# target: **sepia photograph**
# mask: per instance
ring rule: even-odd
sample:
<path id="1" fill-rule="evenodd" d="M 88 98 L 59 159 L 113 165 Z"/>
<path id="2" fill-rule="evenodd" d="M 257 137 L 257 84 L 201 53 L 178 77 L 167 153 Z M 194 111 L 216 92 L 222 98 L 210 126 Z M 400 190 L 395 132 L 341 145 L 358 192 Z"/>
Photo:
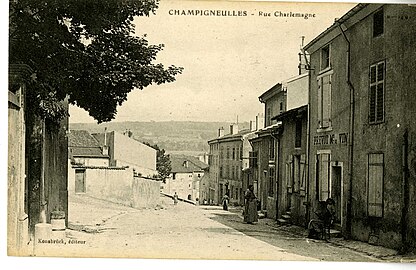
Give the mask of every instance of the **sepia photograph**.
<path id="1" fill-rule="evenodd" d="M 7 206 L 3 218 L 7 213 L 7 256 L 19 259 L 34 257 L 62 258 L 59 263 L 64 265 L 67 258 L 119 258 L 197 261 L 187 268 L 201 268 L 198 261 L 210 261 L 213 266 L 219 261 L 233 261 L 245 266 L 263 262 L 281 262 L 349 262 L 414 265 L 416 258 L 416 2 L 387 3 L 176 0 L 8 0 L 7 38 L 8 110 L 4 110 L 8 134 L 2 146 L 7 166 L 3 174 L 7 181 Z"/>

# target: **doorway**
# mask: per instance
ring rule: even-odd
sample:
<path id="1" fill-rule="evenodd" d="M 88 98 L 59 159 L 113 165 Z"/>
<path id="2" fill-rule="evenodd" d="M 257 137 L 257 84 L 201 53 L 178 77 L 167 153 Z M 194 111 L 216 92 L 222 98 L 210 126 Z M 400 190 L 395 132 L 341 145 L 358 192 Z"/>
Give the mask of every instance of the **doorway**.
<path id="1" fill-rule="evenodd" d="M 342 208 L 342 166 L 332 166 L 332 172 L 331 187 L 330 194 L 331 198 L 335 201 L 335 206 L 336 210 L 334 223 L 341 224 Z"/>
<path id="2" fill-rule="evenodd" d="M 85 170 L 75 170 L 75 193 L 84 193 L 86 192 L 85 181 Z"/>

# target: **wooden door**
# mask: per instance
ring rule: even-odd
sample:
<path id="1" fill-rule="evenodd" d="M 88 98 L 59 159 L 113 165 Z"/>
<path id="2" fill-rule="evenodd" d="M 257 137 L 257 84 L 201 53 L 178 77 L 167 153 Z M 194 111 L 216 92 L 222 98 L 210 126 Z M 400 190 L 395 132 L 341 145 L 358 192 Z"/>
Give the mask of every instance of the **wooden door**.
<path id="1" fill-rule="evenodd" d="M 84 193 L 86 192 L 85 183 L 85 170 L 76 170 L 75 173 L 75 192 L 78 193 Z"/>

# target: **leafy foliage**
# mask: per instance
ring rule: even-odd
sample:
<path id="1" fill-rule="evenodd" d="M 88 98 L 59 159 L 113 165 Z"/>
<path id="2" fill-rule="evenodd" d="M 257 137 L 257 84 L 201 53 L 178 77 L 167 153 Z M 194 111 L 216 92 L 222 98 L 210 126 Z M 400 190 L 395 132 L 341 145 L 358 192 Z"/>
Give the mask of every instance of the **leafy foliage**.
<path id="1" fill-rule="evenodd" d="M 170 176 L 171 172 L 171 164 L 170 155 L 165 153 L 165 149 L 161 149 L 156 145 L 151 145 L 150 143 L 144 142 L 143 141 L 144 144 L 149 146 L 157 150 L 156 168 L 158 172 L 158 178 L 159 178 L 165 183 L 166 178 Z"/>
<path id="2" fill-rule="evenodd" d="M 31 90 L 30 102 L 36 105 L 34 109 L 36 113 L 57 117 L 62 116 L 62 108 L 55 104 L 69 95 L 69 102 L 84 109 L 100 123 L 114 119 L 118 108 L 127 98 L 127 94 L 134 89 L 143 89 L 152 84 L 161 84 L 175 81 L 175 76 L 182 72 L 182 68 L 174 66 L 165 67 L 159 63 L 154 63 L 157 53 L 163 49 L 163 45 L 150 45 L 145 37 L 134 36 L 134 26 L 133 21 L 136 16 L 148 16 L 156 11 L 158 4 L 156 0 L 10 0 L 9 27 L 10 46 L 9 55 L 10 63 L 28 64 L 36 75 L 31 81 L 29 86 Z"/>

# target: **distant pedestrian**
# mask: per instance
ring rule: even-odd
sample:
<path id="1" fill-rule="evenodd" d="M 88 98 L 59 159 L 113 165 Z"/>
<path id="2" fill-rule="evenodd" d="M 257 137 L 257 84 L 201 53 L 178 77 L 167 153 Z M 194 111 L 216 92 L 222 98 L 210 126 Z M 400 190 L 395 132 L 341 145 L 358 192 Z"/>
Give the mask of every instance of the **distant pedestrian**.
<path id="1" fill-rule="evenodd" d="M 223 210 L 228 211 L 228 209 L 229 197 L 227 193 L 223 196 L 222 200 Z"/>
<path id="2" fill-rule="evenodd" d="M 178 196 L 176 192 L 175 192 L 173 196 L 174 205 L 177 205 L 178 201 Z"/>
<path id="3" fill-rule="evenodd" d="M 251 224 L 258 221 L 257 203 L 257 199 L 254 193 L 254 186 L 252 185 L 251 184 L 245 193 L 245 199 L 244 218 L 244 222 Z"/>

